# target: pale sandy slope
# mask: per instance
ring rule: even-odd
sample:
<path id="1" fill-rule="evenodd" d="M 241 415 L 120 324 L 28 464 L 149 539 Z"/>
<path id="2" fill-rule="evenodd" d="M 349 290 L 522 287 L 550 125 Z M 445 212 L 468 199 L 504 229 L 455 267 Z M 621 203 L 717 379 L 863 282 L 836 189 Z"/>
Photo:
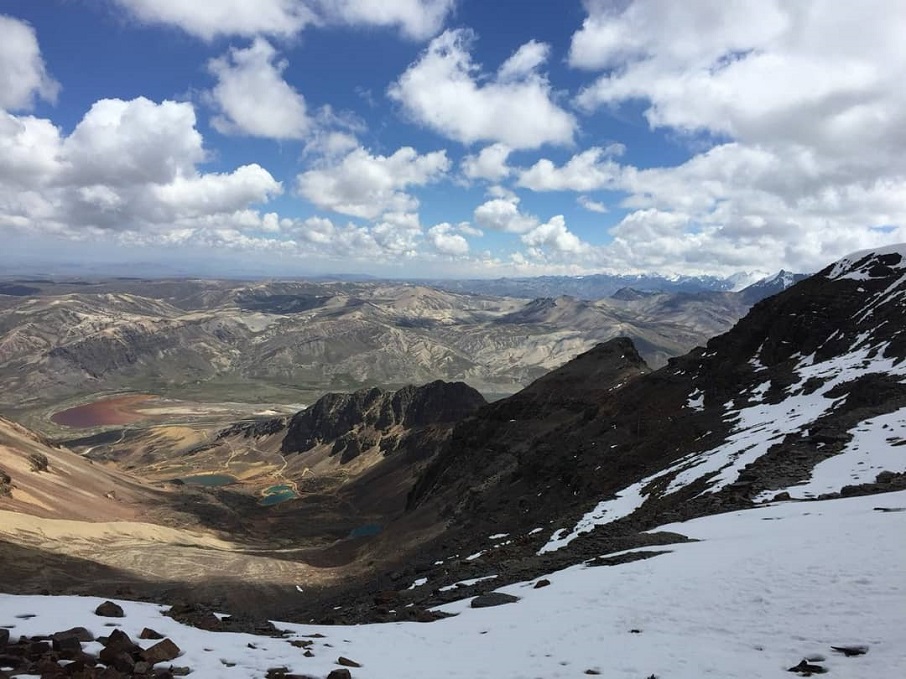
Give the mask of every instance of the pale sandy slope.
<path id="1" fill-rule="evenodd" d="M 83 458 L 67 450 L 50 446 L 45 440 L 17 424 L 0 418 L 0 466 L 12 479 L 10 494 L 0 496 L 0 541 L 58 556 L 83 559 L 116 569 L 145 582 L 204 582 L 221 579 L 260 584 L 274 583 L 293 589 L 296 584 L 330 581 L 335 575 L 328 569 L 314 569 L 304 564 L 271 557 L 190 522 L 191 518 L 167 511 L 166 490 L 150 487 L 129 476 Z M 21 564 L 16 564 L 19 582 L 9 582 L 9 573 L 0 579 L 7 590 L 27 580 L 40 585 L 40 574 Z M 32 471 L 29 455 L 44 454 L 49 463 L 46 471 Z M 78 580 L 78 572 L 70 574 Z"/>

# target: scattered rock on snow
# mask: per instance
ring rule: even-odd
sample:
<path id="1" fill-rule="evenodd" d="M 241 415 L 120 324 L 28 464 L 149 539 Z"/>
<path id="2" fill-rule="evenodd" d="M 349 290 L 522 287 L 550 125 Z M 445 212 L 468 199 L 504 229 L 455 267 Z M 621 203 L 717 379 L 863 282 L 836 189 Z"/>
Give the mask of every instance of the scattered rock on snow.
<path id="1" fill-rule="evenodd" d="M 73 657 L 81 652 L 81 643 L 79 639 L 75 634 L 58 633 L 52 636 L 52 647 L 54 651 L 69 658 Z"/>
<path id="2" fill-rule="evenodd" d="M 90 631 L 83 627 L 75 627 L 70 629 L 58 632 L 51 635 L 51 639 L 55 639 L 66 636 L 74 636 L 81 642 L 90 642 L 95 640 L 94 636 Z"/>
<path id="3" fill-rule="evenodd" d="M 538 581 L 534 584 L 534 589 L 537 589 L 545 587 L 550 585 L 551 584 L 550 580 L 546 579 L 542 579 Z"/>
<path id="4" fill-rule="evenodd" d="M 471 602 L 470 606 L 473 608 L 480 608 L 491 607 L 518 602 L 520 598 L 506 593 L 495 592 L 491 592 L 486 594 L 475 597 Z"/>
<path id="5" fill-rule="evenodd" d="M 331 671 L 327 678 L 328 679 L 352 679 L 352 675 L 348 669 L 337 669 L 332 671 Z"/>
<path id="6" fill-rule="evenodd" d="M 831 646 L 832 650 L 841 653 L 845 656 L 850 657 L 863 655 L 868 652 L 868 646 L 862 645 L 855 645 L 851 646 Z"/>
<path id="7" fill-rule="evenodd" d="M 104 617 L 117 617 L 115 618 L 125 617 L 122 607 L 115 603 L 110 601 L 106 601 L 98 606 L 95 612 L 96 615 Z"/>
<path id="8" fill-rule="evenodd" d="M 145 627 L 139 635 L 139 638 L 145 640 L 159 640 L 164 638 L 163 635 L 150 628 Z"/>
<path id="9" fill-rule="evenodd" d="M 813 663 L 809 663 L 805 658 L 799 664 L 788 669 L 789 672 L 794 672 L 806 677 L 811 676 L 814 674 L 822 674 L 827 672 L 827 669 L 819 665 Z"/>
<path id="10" fill-rule="evenodd" d="M 169 639 L 164 639 L 143 651 L 142 656 L 144 660 L 153 665 L 157 663 L 169 661 L 174 659 L 180 655 L 181 651 L 177 645 Z"/>
<path id="11" fill-rule="evenodd" d="M 345 667 L 351 667 L 356 668 L 363 666 L 359 663 L 343 656 L 340 656 L 337 661 L 337 665 L 338 664 Z"/>

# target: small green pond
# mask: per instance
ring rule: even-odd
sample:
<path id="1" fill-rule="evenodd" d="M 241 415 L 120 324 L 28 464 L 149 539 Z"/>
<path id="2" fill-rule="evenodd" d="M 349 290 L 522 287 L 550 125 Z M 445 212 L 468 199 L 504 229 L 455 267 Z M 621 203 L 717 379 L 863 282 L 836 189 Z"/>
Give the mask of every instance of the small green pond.
<path id="1" fill-rule="evenodd" d="M 370 537 L 379 534 L 382 530 L 382 526 L 378 524 L 365 524 L 367 525 L 359 526 L 351 531 L 348 537 L 353 538 Z"/>
<path id="2" fill-rule="evenodd" d="M 258 503 L 263 506 L 273 506 L 289 500 L 297 498 L 298 496 L 294 489 L 288 485 L 282 484 L 269 487 L 265 490 L 262 498 Z"/>
<path id="3" fill-rule="evenodd" d="M 185 484 L 190 485 L 209 487 L 216 487 L 230 485 L 236 483 L 237 479 L 231 475 L 223 474 L 206 474 L 186 477 L 181 479 Z"/>

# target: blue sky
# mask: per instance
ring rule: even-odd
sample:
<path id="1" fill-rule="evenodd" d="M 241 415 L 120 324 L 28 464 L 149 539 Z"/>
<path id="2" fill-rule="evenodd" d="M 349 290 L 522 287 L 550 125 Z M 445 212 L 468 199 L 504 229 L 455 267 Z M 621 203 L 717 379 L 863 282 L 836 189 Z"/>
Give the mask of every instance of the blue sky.
<path id="1" fill-rule="evenodd" d="M 200 274 L 356 272 L 395 276 L 497 276 L 603 272 L 713 273 L 813 270 L 851 251 L 906 239 L 906 95 L 900 81 L 906 69 L 906 7 L 897 0 L 873 0 L 850 8 L 832 0 L 740 2 L 650 0 L 207 0 L 0 0 L 0 227 L 7 233 L 0 261 L 6 268 L 76 263 L 95 268 L 119 261 Z"/>

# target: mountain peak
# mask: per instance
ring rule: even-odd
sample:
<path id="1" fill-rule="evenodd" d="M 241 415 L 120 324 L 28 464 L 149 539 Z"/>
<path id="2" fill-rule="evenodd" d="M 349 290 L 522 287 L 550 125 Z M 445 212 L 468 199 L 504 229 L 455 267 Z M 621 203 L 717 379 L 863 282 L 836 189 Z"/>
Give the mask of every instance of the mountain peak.
<path id="1" fill-rule="evenodd" d="M 860 251 L 846 256 L 825 269 L 821 273 L 831 280 L 845 279 L 852 280 L 866 280 L 886 277 L 900 270 L 906 277 L 906 243 Z"/>

